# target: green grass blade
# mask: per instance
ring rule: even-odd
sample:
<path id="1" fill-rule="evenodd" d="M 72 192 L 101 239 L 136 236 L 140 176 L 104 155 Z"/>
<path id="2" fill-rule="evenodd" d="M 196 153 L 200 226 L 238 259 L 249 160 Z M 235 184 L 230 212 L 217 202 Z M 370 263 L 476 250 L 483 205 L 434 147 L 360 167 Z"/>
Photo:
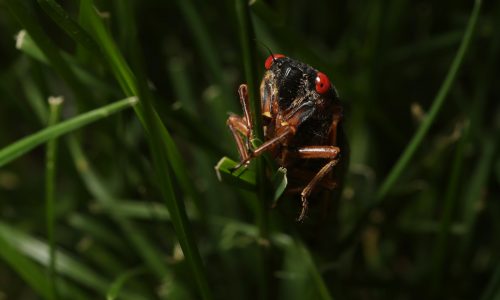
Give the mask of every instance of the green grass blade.
<path id="1" fill-rule="evenodd" d="M 139 92 L 134 75 L 123 57 L 120 53 L 116 45 L 112 40 L 94 8 L 92 0 L 81 0 L 81 14 L 86 16 L 86 20 L 90 23 L 86 24 L 91 27 L 86 29 L 92 34 L 93 34 L 100 47 L 114 74 L 122 89 L 127 96 L 138 96 Z"/>
<path id="2" fill-rule="evenodd" d="M 222 87 L 224 81 L 222 75 L 224 72 L 221 66 L 218 55 L 218 51 L 211 39 L 211 34 L 208 33 L 207 26 L 203 23 L 202 18 L 196 10 L 194 5 L 191 0 L 175 0 L 182 14 L 186 20 L 186 24 L 188 24 L 197 46 L 199 50 L 199 54 L 203 57 L 203 61 L 206 62 L 211 75 L 215 79 L 216 83 Z"/>
<path id="3" fill-rule="evenodd" d="M 259 94 L 257 82 L 257 72 L 255 68 L 256 64 L 256 53 L 254 45 L 254 34 L 248 6 L 246 1 L 242 0 L 235 0 L 235 7 L 238 20 L 239 32 L 246 84 L 248 85 L 249 97 L 255 139 L 262 141 L 264 140 L 263 136 L 262 121 L 261 115 Z M 256 164 L 256 180 L 258 192 L 258 201 L 259 208 L 257 214 L 258 223 L 261 231 L 262 238 L 267 239 L 268 234 L 267 215 L 267 209 L 265 208 L 268 204 L 266 200 L 267 198 L 266 179 L 264 161 L 262 158 L 257 158 L 254 163 Z"/>
<path id="4" fill-rule="evenodd" d="M 109 300 L 113 300 L 117 299 L 121 292 L 125 283 L 130 280 L 145 273 L 147 271 L 143 268 L 135 268 L 137 269 L 130 270 L 122 274 L 113 281 L 106 294 L 106 299 Z"/>
<path id="5" fill-rule="evenodd" d="M 23 26 L 33 39 L 43 54 L 47 59 L 55 70 L 60 76 L 71 88 L 75 92 L 75 96 L 82 102 L 92 99 L 88 90 L 80 82 L 76 77 L 74 73 L 62 57 L 59 50 L 50 39 L 36 20 L 38 19 L 31 14 L 22 1 L 12 0 L 6 0 L 5 2 L 8 8 L 22 26 Z"/>
<path id="6" fill-rule="evenodd" d="M 293 239 L 287 236 L 282 236 L 279 243 L 284 252 L 284 264 L 282 274 L 282 285 L 281 289 L 285 299 L 313 299 L 332 300 L 326 284 L 319 271 L 310 253 L 304 244 L 298 238 Z"/>
<path id="7" fill-rule="evenodd" d="M 106 56 L 115 76 L 126 94 L 130 96 L 139 94 L 139 88 L 136 78 L 129 67 L 96 13 L 92 5 L 92 1 L 82 1 L 82 9 L 89 20 L 92 32 L 96 35 L 96 39 L 99 41 L 103 48 L 103 52 Z M 168 161 L 172 165 L 172 169 L 175 173 L 183 187 L 184 191 L 188 193 L 194 189 L 191 185 L 187 186 L 185 183 L 190 182 L 185 170 L 182 158 L 173 140 L 161 121 L 158 115 L 152 106 L 148 92 L 144 91 L 143 104 L 136 106 L 136 112 L 147 132 L 150 134 L 153 127 L 158 127 L 159 136 L 158 141 L 164 144 L 166 152 L 169 157 Z M 165 175 L 161 178 L 167 178 Z"/>
<path id="8" fill-rule="evenodd" d="M 109 189 L 97 175 L 92 168 L 91 164 L 87 159 L 79 143 L 75 137 L 70 135 L 67 140 L 67 144 L 78 172 L 90 193 L 95 197 L 98 202 L 104 205 L 112 202 L 115 198 Z M 164 265 L 159 253 L 156 252 L 153 244 L 149 242 L 146 235 L 138 228 L 125 219 L 119 216 L 113 215 L 114 220 L 117 222 L 126 236 L 131 242 L 135 249 L 144 260 L 159 277 L 163 278 L 169 274 Z M 82 218 L 71 218 L 70 223 L 74 226 L 89 231 L 102 240 L 109 243 L 117 249 L 123 249 L 126 245 L 112 233 L 105 230 L 105 228 Z M 30 93 L 26 96 L 30 97 Z M 135 97 L 130 98 L 135 100 Z"/>
<path id="9" fill-rule="evenodd" d="M 63 275 L 95 291 L 105 293 L 109 284 L 108 280 L 84 264 L 78 259 L 58 249 L 57 254 L 58 259 L 56 267 L 58 274 Z M 47 255 L 49 247 L 46 243 L 4 223 L 0 222 L 0 240 L 3 239 L 19 253 L 36 261 L 46 267 L 50 264 L 48 255 Z M 143 299 L 138 295 L 128 291 L 127 295 L 123 295 L 123 299 Z M 37 280 L 46 279 L 46 275 Z"/>
<path id="10" fill-rule="evenodd" d="M 403 172 L 421 144 L 424 138 L 441 109 L 459 70 L 473 37 L 476 24 L 478 19 L 482 1 L 480 0 L 476 0 L 461 43 L 456 55 L 441 87 L 438 92 L 428 113 L 417 131 L 404 151 L 387 176 L 381 185 L 376 195 L 377 202 L 385 197 Z"/>
<path id="11" fill-rule="evenodd" d="M 57 152 L 57 138 L 53 138 L 47 142 L 46 153 L 45 189 L 46 193 L 45 197 L 46 205 L 46 215 L 47 233 L 49 244 L 49 278 L 52 294 L 57 300 L 58 296 L 56 288 L 56 256 L 55 219 L 55 188 L 56 174 Z M 62 97 L 50 97 L 48 101 L 50 107 L 49 112 L 48 127 L 52 126 L 56 124 L 60 117 L 61 106 L 63 101 Z"/>
<path id="12" fill-rule="evenodd" d="M 71 215 L 67 219 L 68 224 L 72 227 L 79 231 L 83 232 L 87 234 L 94 239 L 98 241 L 107 247 L 116 250 L 126 249 L 127 245 L 121 238 L 115 234 L 117 233 L 105 226 L 105 224 L 86 215 L 76 213 Z"/>
<path id="13" fill-rule="evenodd" d="M 22 82 L 24 89 L 23 89 L 26 95 L 26 97 L 33 111 L 42 124 L 47 124 L 49 110 L 46 104 L 46 99 L 43 94 L 37 86 L 32 76 L 28 76 L 23 72 L 18 72 L 21 73 L 16 75 L 20 78 L 22 78 Z"/>
<path id="14" fill-rule="evenodd" d="M 0 234 L 0 257 L 15 270 L 17 274 L 25 280 L 33 289 L 37 294 L 46 299 L 54 299 L 53 295 L 50 290 L 50 285 L 44 272 L 36 265 L 22 254 L 14 247 Z"/>
<path id="15" fill-rule="evenodd" d="M 223 76 L 225 72 L 220 61 L 219 54 L 219 50 L 215 47 L 215 43 L 211 38 L 212 35 L 209 33 L 207 25 L 203 23 L 203 18 L 197 11 L 195 6 L 191 0 L 177 0 L 176 2 L 179 7 L 182 14 L 186 20 L 186 24 L 188 24 L 192 34 L 200 55 L 206 63 L 211 77 L 219 87 L 224 96 L 213 104 L 215 106 L 214 113 L 214 117 L 219 120 L 226 118 L 225 113 L 227 110 L 229 102 L 226 103 L 222 100 L 231 99 L 232 94 L 228 89 Z"/>
<path id="16" fill-rule="evenodd" d="M 163 204 L 154 202 L 154 203 L 136 200 L 121 199 L 109 204 L 98 204 L 92 208 L 97 213 L 104 213 L 122 217 L 129 219 L 141 219 L 154 221 L 155 220 L 162 220 L 169 221 L 171 220 L 169 212 Z M 188 215 L 190 220 L 196 219 L 196 216 L 188 210 Z"/>
<path id="17" fill-rule="evenodd" d="M 238 187 L 243 189 L 252 190 L 256 190 L 256 181 L 255 173 L 252 169 L 244 168 L 240 168 L 237 170 L 232 170 L 239 164 L 227 157 L 223 157 L 217 164 L 215 168 L 216 173 L 219 180 L 226 182 L 232 186 Z"/>
<path id="18" fill-rule="evenodd" d="M 158 252 L 142 231 L 130 221 L 117 215 L 112 215 L 113 219 L 121 228 L 133 245 L 138 253 L 151 269 L 157 274 L 159 278 L 163 278 L 169 274 Z M 112 205 L 115 198 L 108 187 L 104 185 L 92 168 L 90 163 L 84 154 L 80 146 L 74 138 L 70 137 L 69 143 L 69 147 L 72 154 L 75 165 L 80 176 L 83 180 L 90 193 L 95 197 L 98 202 L 104 205 Z M 103 231 L 90 223 L 92 232 L 97 232 L 101 237 L 105 237 L 108 233 Z M 81 219 L 77 223 L 88 228 L 89 224 L 82 224 Z"/>
<path id="19" fill-rule="evenodd" d="M 80 82 L 86 86 L 92 86 L 96 90 L 104 92 L 107 94 L 119 97 L 118 90 L 111 86 L 105 81 L 92 74 L 86 69 L 82 67 L 78 61 L 66 52 L 62 52 L 61 56 L 73 72 Z M 51 65 L 50 62 L 30 36 L 25 30 L 21 30 L 16 37 L 16 48 L 34 59 L 47 65 Z"/>
<path id="20" fill-rule="evenodd" d="M 466 234 L 460 242 L 458 250 L 459 257 L 463 258 L 464 255 L 470 247 L 474 247 L 473 239 L 477 236 L 474 230 L 478 216 L 480 212 L 477 208 L 480 204 L 481 196 L 489 178 L 494 166 L 494 161 L 497 154 L 498 145 L 500 141 L 498 138 L 499 134 L 499 130 L 495 130 L 492 134 L 487 136 L 482 143 L 482 149 L 480 158 L 470 174 L 470 180 L 464 192 L 461 212 L 459 213 L 464 226 Z"/>
<path id="21" fill-rule="evenodd" d="M 43 52 L 40 49 L 29 35 L 26 30 L 22 29 L 16 36 L 16 48 L 20 50 L 29 56 L 45 64 L 50 64 L 49 60 L 47 58 Z"/>
<path id="22" fill-rule="evenodd" d="M 245 79 L 248 86 L 249 99 L 253 125 L 254 135 L 256 139 L 263 141 L 264 139 L 261 114 L 257 74 L 256 63 L 255 35 L 249 9 L 248 2 L 244 0 L 235 0 L 235 7 L 238 24 L 238 28 L 244 68 Z M 268 199 L 269 190 L 263 157 L 259 157 L 252 162 L 256 165 L 257 199 L 257 209 L 256 214 L 260 237 L 264 241 L 269 239 L 268 210 L 270 203 Z M 269 293 L 268 277 L 270 273 L 269 270 L 269 262 L 270 257 L 268 249 L 261 247 L 260 252 L 260 269 L 261 274 L 259 275 L 260 295 L 261 299 L 268 299 Z"/>
<path id="23" fill-rule="evenodd" d="M 73 118 L 49 127 L 38 132 L 30 135 L 18 141 L 11 144 L 0 150 L 0 166 L 4 165 L 27 152 L 39 145 L 48 141 L 49 140 L 70 132 L 94 122 L 132 106 L 137 102 L 137 97 L 130 97 L 88 112 Z"/>
<path id="24" fill-rule="evenodd" d="M 444 206 L 440 224 L 439 232 L 436 238 L 432 259 L 433 277 L 433 292 L 437 292 L 442 284 L 443 276 L 446 269 L 445 264 L 445 259 L 448 248 L 448 243 L 453 217 L 453 213 L 456 209 L 459 187 L 460 176 L 464 159 L 464 148 L 469 136 L 469 125 L 465 124 L 466 128 L 462 129 L 461 136 L 455 155 L 448 185 L 444 199 Z"/>
<path id="25" fill-rule="evenodd" d="M 46 14 L 50 16 L 57 25 L 63 30 L 76 42 L 82 45 L 90 52 L 99 53 L 99 47 L 87 32 L 76 22 L 69 15 L 56 1 L 52 0 L 38 0 L 39 4 L 46 13 Z"/>
<path id="26" fill-rule="evenodd" d="M 175 165 L 182 161 L 173 141 L 150 102 L 149 97 L 145 97 L 144 102 L 136 108 L 137 115 L 147 134 L 157 175 L 159 187 L 171 216 L 174 228 L 187 261 L 190 266 L 201 295 L 205 299 L 212 299 L 211 293 L 203 265 L 185 210 L 183 202 L 174 195 L 170 172 L 171 168 L 175 171 L 180 167 Z M 102 50 L 123 90 L 128 95 L 147 95 L 146 87 L 137 84 L 136 79 L 94 9 L 92 0 L 82 0 L 81 5 L 81 13 L 86 15 L 91 32 L 101 46 Z M 178 160 L 171 160 L 172 156 Z"/>
<path id="27" fill-rule="evenodd" d="M 498 264 L 493 273 L 493 274 L 486 287 L 481 298 L 481 300 L 500 300 L 500 264 Z"/>
<path id="28" fill-rule="evenodd" d="M 49 266 L 48 248 L 49 248 L 47 244 L 24 233 L 4 223 L 0 223 L 0 238 L 4 239 L 20 253 L 36 261 L 45 266 Z M 71 257 L 61 252 L 58 252 L 57 269 L 59 273 L 67 276 L 87 286 L 100 291 L 105 291 L 106 287 L 106 280 L 92 270 L 81 264 Z M 45 274 L 42 278 L 46 279 Z"/>
<path id="29" fill-rule="evenodd" d="M 276 204 L 277 202 L 284 192 L 288 184 L 287 171 L 287 169 L 283 167 L 280 167 L 274 175 L 272 179 L 273 185 L 274 194 L 273 195 L 273 204 Z"/>
<path id="30" fill-rule="evenodd" d="M 296 240 L 296 246 L 301 253 L 302 258 L 306 260 L 310 275 L 312 276 L 313 282 L 315 286 L 320 299 L 327 300 L 331 300 L 333 299 L 330 294 L 322 277 L 316 266 L 311 254 L 302 242 Z"/>

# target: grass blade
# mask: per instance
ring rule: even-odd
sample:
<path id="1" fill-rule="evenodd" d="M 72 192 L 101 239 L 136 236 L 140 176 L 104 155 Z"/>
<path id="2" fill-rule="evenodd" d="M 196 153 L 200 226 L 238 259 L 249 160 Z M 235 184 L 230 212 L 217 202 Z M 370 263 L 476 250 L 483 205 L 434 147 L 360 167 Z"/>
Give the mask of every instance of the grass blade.
<path id="1" fill-rule="evenodd" d="M 172 219 L 172 223 L 187 261 L 192 270 L 201 295 L 205 299 L 212 299 L 211 293 L 203 265 L 185 210 L 184 203 L 174 195 L 170 171 L 179 168 L 174 163 L 178 164 L 182 161 L 170 135 L 159 118 L 151 103 L 144 85 L 138 85 L 135 77 L 104 26 L 95 11 L 91 0 L 83 0 L 81 4 L 81 13 L 86 15 L 90 32 L 94 35 L 111 67 L 124 92 L 128 95 L 146 95 L 143 102 L 137 106 L 135 111 L 147 134 L 157 175 L 159 186 Z M 175 157 L 177 160 L 170 159 Z"/>
<path id="2" fill-rule="evenodd" d="M 223 181 L 228 183 L 235 187 L 239 187 L 243 189 L 251 190 L 255 190 L 256 186 L 255 178 L 255 173 L 253 170 L 246 168 L 240 168 L 237 170 L 233 169 L 239 164 L 227 157 L 222 157 L 215 167 L 215 170 L 219 181 Z"/>
<path id="3" fill-rule="evenodd" d="M 137 97 L 130 97 L 88 112 L 73 118 L 49 127 L 38 132 L 30 135 L 18 141 L 11 144 L 0 150 L 0 166 L 4 165 L 34 148 L 39 145 L 64 134 L 68 133 L 113 114 L 132 106 L 137 102 Z"/>
<path id="4" fill-rule="evenodd" d="M 53 138 L 47 142 L 46 153 L 46 170 L 45 174 L 46 194 L 46 215 L 47 233 L 49 244 L 49 278 L 52 294 L 57 300 L 58 296 L 56 288 L 56 255 L 55 224 L 55 188 L 56 174 L 57 152 L 57 138 Z M 60 112 L 63 99 L 60 97 L 50 97 L 48 101 L 50 107 L 49 112 L 48 127 L 52 126 L 56 124 L 60 117 Z"/>
<path id="5" fill-rule="evenodd" d="M 50 16 L 57 25 L 62 29 L 76 42 L 80 44 L 86 48 L 90 52 L 99 53 L 99 47 L 87 32 L 76 22 L 69 15 L 56 1 L 52 0 L 38 0 L 39 4 L 46 13 L 46 14 Z"/>
<path id="6" fill-rule="evenodd" d="M 137 268 L 132 270 L 131 270 L 124 273 L 117 278 L 115 280 L 111 285 L 108 290 L 106 294 L 106 299 L 109 300 L 113 300 L 117 299 L 117 298 L 122 291 L 122 289 L 125 283 L 133 278 L 143 274 L 147 271 L 143 268 Z"/>
<path id="7" fill-rule="evenodd" d="M 5 241 L 19 253 L 32 259 L 45 266 L 49 266 L 49 256 L 47 255 L 49 247 L 46 243 L 8 225 L 0 222 L 0 240 L 4 239 Z M 59 250 L 57 253 L 58 258 L 56 268 L 59 274 L 64 275 L 93 290 L 101 292 L 105 292 L 109 283 L 105 278 L 87 266 L 82 263 L 77 259 Z M 124 299 L 142 299 L 142 297 L 129 291 L 128 294 L 123 296 Z M 41 281 L 46 280 L 46 276 L 44 275 L 37 279 Z"/>
<path id="8" fill-rule="evenodd" d="M 385 197 L 396 182 L 416 152 L 437 116 L 442 107 L 447 96 L 460 68 L 473 37 L 476 24 L 478 19 L 482 1 L 480 0 L 476 0 L 461 43 L 456 55 L 442 85 L 438 92 L 426 117 L 408 145 L 383 182 L 376 194 L 376 200 L 379 201 Z"/>
<path id="9" fill-rule="evenodd" d="M 46 299 L 54 299 L 53 295 L 50 291 L 49 283 L 44 273 L 40 268 L 18 251 L 0 234 L 0 257 L 12 267 L 33 289 L 37 294 Z"/>
<path id="10" fill-rule="evenodd" d="M 142 258 L 153 271 L 157 274 L 159 278 L 163 278 L 169 274 L 158 252 L 151 242 L 148 241 L 147 235 L 143 234 L 141 230 L 126 218 L 123 218 L 118 215 L 112 214 L 113 219 L 121 228 Z M 115 198 L 108 187 L 104 185 L 92 168 L 90 163 L 83 153 L 81 148 L 74 138 L 69 138 L 69 147 L 72 154 L 75 165 L 80 176 L 83 180 L 88 190 L 98 202 L 104 205 L 112 205 Z M 106 233 L 93 225 L 89 229 L 95 232 L 100 231 L 101 237 L 105 237 Z M 88 223 L 83 225 L 80 218 L 77 223 L 83 226 L 89 226 Z"/>
<path id="11" fill-rule="evenodd" d="M 62 57 L 59 50 L 45 33 L 36 21 L 36 17 L 34 17 L 24 5 L 24 2 L 15 0 L 7 0 L 5 3 L 11 12 L 30 35 L 40 49 L 43 54 L 48 60 L 59 75 L 71 88 L 75 92 L 75 96 L 83 103 L 91 98 L 88 91 L 80 82 L 76 77 L 74 73 Z"/>
<path id="12" fill-rule="evenodd" d="M 481 298 L 481 300 L 499 300 L 500 298 L 500 264 L 498 264 L 494 271 L 492 276 L 491 277 Z"/>
<path id="13" fill-rule="evenodd" d="M 257 81 L 256 61 L 255 36 L 249 8 L 247 0 L 235 0 L 235 8 L 238 21 L 239 32 L 246 84 L 248 85 L 250 108 L 251 109 L 254 134 L 255 138 L 261 141 L 264 140 L 261 115 L 259 94 Z M 267 241 L 269 237 L 268 210 L 270 203 L 267 196 L 269 191 L 263 156 L 253 160 L 256 167 L 257 197 L 257 210 L 256 214 L 260 237 L 262 240 Z M 260 252 L 260 264 L 261 272 L 259 279 L 261 299 L 268 299 L 269 295 L 268 277 L 270 273 L 268 269 L 269 264 L 268 261 L 270 258 L 268 249 L 261 247 Z"/>
<path id="14" fill-rule="evenodd" d="M 312 277 L 314 285 L 316 286 L 316 290 L 318 293 L 320 299 L 327 300 L 331 300 L 333 299 L 330 294 L 322 277 L 318 270 L 314 261 L 310 253 L 302 242 L 296 241 L 297 245 L 296 246 L 299 250 L 301 252 L 301 256 L 306 260 L 308 266 L 309 272 Z"/>
<path id="15" fill-rule="evenodd" d="M 90 163 L 87 159 L 79 143 L 75 137 L 70 135 L 67 140 L 68 147 L 72 156 L 76 169 L 89 191 L 96 199 L 99 203 L 112 205 L 114 197 L 113 194 L 94 171 Z M 161 278 L 169 275 L 159 254 L 143 232 L 126 219 L 112 213 L 113 218 L 118 224 L 139 254 L 153 271 Z M 122 250 L 125 244 L 112 233 L 105 230 L 105 228 L 82 218 L 70 218 L 70 222 L 73 226 L 93 233 L 96 237 L 109 243 L 114 247 Z M 38 88 L 34 85 L 33 88 Z M 130 98 L 135 100 L 135 97 Z M 32 96 L 28 94 L 27 97 Z"/>
<path id="16" fill-rule="evenodd" d="M 432 261 L 433 263 L 433 283 L 432 287 L 435 294 L 442 283 L 444 273 L 446 269 L 445 266 L 445 259 L 448 247 L 448 243 L 450 231 L 453 219 L 453 213 L 456 209 L 459 187 L 460 176 L 464 159 L 464 149 L 469 136 L 469 125 L 465 124 L 466 127 L 462 129 L 461 136 L 455 155 L 449 181 L 444 200 L 444 206 L 438 235 L 437 235 L 433 251 Z"/>
<path id="17" fill-rule="evenodd" d="M 273 204 L 276 204 L 277 202 L 284 192 L 287 186 L 288 182 L 287 173 L 287 169 L 283 167 L 280 167 L 274 175 L 272 180 L 273 184 L 273 188 L 274 192 L 273 197 Z"/>
<path id="18" fill-rule="evenodd" d="M 4 223 L 0 223 L 0 238 L 4 239 L 19 253 L 31 258 L 36 261 L 45 266 L 49 266 L 48 245 L 43 242 L 28 235 Z M 75 280 L 88 287 L 102 291 L 104 291 L 106 286 L 106 280 L 101 276 L 64 253 L 59 252 L 58 254 L 57 269 L 59 273 L 67 276 Z M 46 281 L 46 276 L 44 275 L 41 277 Z"/>

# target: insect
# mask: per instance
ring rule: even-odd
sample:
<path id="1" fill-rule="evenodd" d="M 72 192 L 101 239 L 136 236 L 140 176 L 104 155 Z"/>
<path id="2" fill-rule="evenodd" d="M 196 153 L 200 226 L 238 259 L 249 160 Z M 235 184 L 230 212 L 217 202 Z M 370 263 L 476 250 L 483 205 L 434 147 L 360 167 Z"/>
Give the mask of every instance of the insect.
<path id="1" fill-rule="evenodd" d="M 243 112 L 243 116 L 231 114 L 227 120 L 227 124 L 235 140 L 241 160 L 235 169 L 248 165 L 252 159 L 267 152 L 276 160 L 278 165 L 286 168 L 289 181 L 287 193 L 300 193 L 301 203 L 301 211 L 297 221 L 304 221 L 308 208 L 308 198 L 322 189 L 332 190 L 338 187 L 345 168 L 342 166 L 348 155 L 346 140 L 342 128 L 343 109 L 337 91 L 326 75 L 306 64 L 281 54 L 271 54 L 265 61 L 265 73 L 260 86 L 261 108 L 265 142 L 254 150 L 249 143 L 254 138 L 247 85 L 240 84 L 238 91 Z"/>

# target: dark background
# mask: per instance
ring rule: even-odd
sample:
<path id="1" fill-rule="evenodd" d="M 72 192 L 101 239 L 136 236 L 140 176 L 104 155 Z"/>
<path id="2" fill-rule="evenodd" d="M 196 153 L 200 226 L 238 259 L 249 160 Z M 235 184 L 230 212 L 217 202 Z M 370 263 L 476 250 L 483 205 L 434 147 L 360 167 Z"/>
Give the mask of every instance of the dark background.
<path id="1" fill-rule="evenodd" d="M 374 206 L 378 189 L 420 126 L 441 88 L 460 45 L 474 4 L 473 1 L 255 1 L 249 6 L 255 33 L 259 77 L 268 53 L 261 43 L 276 53 L 281 53 L 307 63 L 328 75 L 339 92 L 346 111 L 344 123 L 352 152 L 342 196 L 330 200 L 333 204 L 327 221 L 317 219 L 315 210 L 303 224 L 294 222 L 299 200 L 292 197 L 282 199 L 277 209 L 267 209 L 269 202 L 232 184 L 218 182 L 213 167 L 223 155 L 237 160 L 236 148 L 225 125 L 228 112 L 241 113 L 236 91 L 239 84 L 245 82 L 235 1 L 175 1 L 96 1 L 96 5 L 118 47 L 136 75 L 143 69 L 154 97 L 153 104 L 179 148 L 194 192 L 188 196 L 174 177 L 174 193 L 184 201 L 215 299 L 328 299 L 327 294 L 336 299 L 498 299 L 500 295 L 500 158 L 497 153 L 500 136 L 499 84 L 500 2 L 484 1 L 470 45 L 442 107 L 418 149 L 392 189 Z M 150 299 L 193 299 L 199 296 L 190 266 L 179 255 L 179 245 L 162 200 L 145 133 L 130 109 L 74 132 L 99 182 L 116 198 L 110 208 L 96 200 L 95 187 L 77 167 L 65 139 L 60 139 L 57 170 L 56 246 L 79 265 L 58 259 L 66 268 L 57 279 L 60 299 L 102 299 L 120 275 L 139 268 L 141 272 L 125 284 L 124 292 Z M 102 54 L 85 52 L 44 11 L 36 1 L 22 1 L 40 27 L 70 61 L 104 85 L 81 82 L 90 98 L 82 102 L 50 66 L 15 48 L 14 35 L 23 28 L 8 8 L 7 1 L 0 2 L 0 149 L 43 128 L 33 101 L 53 95 L 64 95 L 63 118 L 68 118 L 125 97 Z M 39 147 L 0 169 L 0 246 L 7 244 L 46 275 L 47 260 L 39 257 L 47 249 L 44 191 L 44 147 Z M 13 264 L 6 250 L 0 253 L 0 299 L 39 299 L 39 292 Z M 157 250 L 167 271 L 159 276 L 136 250 L 130 236 L 137 232 Z M 270 242 L 258 238 L 258 201 L 264 201 L 269 222 Z M 79 20 L 79 4 L 69 0 L 59 2 L 74 20 Z M 132 234 L 121 221 L 136 229 Z"/>

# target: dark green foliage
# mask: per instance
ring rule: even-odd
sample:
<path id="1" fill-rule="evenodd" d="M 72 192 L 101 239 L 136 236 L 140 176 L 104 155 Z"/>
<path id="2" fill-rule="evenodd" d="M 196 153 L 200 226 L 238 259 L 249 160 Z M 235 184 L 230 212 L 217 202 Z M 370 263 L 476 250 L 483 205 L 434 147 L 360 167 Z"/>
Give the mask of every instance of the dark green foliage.
<path id="1" fill-rule="evenodd" d="M 108 1 L 0 0 L 0 187 L 0 299 L 332 299 L 500 299 L 500 107 L 499 96 L 500 3 L 473 1 L 284 1 L 244 0 Z M 345 107 L 345 124 L 352 154 L 342 195 L 321 194 L 314 202 L 305 223 L 295 223 L 301 200 L 286 193 L 274 204 L 286 185 L 286 176 L 266 157 L 252 162 L 249 171 L 229 172 L 239 157 L 226 125 L 227 112 L 241 113 L 236 89 L 240 83 L 250 82 L 251 104 L 258 107 L 258 86 L 268 52 L 261 44 L 311 65 L 327 74 L 338 90 Z M 63 96 L 59 120 L 49 110 L 48 97 Z M 221 183 L 214 168 L 223 156 L 229 156 L 218 167 Z M 12 37 L 22 30 L 17 42 Z"/>

